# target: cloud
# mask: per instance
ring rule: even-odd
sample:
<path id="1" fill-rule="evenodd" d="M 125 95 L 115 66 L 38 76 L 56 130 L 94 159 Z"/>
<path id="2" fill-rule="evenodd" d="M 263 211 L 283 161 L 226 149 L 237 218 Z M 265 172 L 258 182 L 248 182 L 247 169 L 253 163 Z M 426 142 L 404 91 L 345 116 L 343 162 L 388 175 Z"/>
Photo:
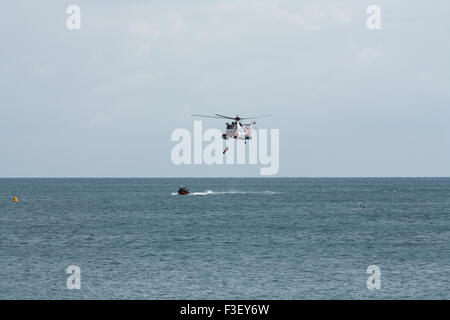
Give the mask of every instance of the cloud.
<path id="1" fill-rule="evenodd" d="M 310 30 L 320 30 L 320 25 L 312 24 L 308 23 L 303 17 L 303 16 L 297 13 L 292 13 L 288 11 L 280 9 L 278 6 L 273 6 L 272 8 L 276 16 L 277 16 L 286 21 L 294 24 L 303 26 L 305 29 Z"/>
<path id="2" fill-rule="evenodd" d="M 236 2 L 237 3 L 226 2 L 222 2 L 212 7 L 211 10 L 212 12 L 223 13 L 230 13 L 234 11 L 239 8 L 240 8 L 240 3 Z"/>
<path id="3" fill-rule="evenodd" d="M 168 29 L 171 34 L 176 34 L 184 30 L 185 26 L 182 15 L 177 13 L 172 13 L 168 15 L 167 20 L 168 25 Z"/>
<path id="4" fill-rule="evenodd" d="M 168 13 L 163 19 L 159 19 L 145 20 L 142 19 L 131 22 L 129 29 L 132 34 L 140 36 L 150 37 L 155 39 L 165 35 L 175 35 L 180 33 L 185 30 L 185 24 L 183 20 L 183 15 L 176 13 Z"/>
<path id="5" fill-rule="evenodd" d="M 272 8 L 275 15 L 284 20 L 291 23 L 303 26 L 306 30 L 320 30 L 323 26 L 332 21 L 344 24 L 350 23 L 352 18 L 352 13 L 349 9 L 339 8 L 333 5 L 328 5 L 324 6 L 320 4 L 306 5 L 301 9 L 301 13 L 281 9 L 277 6 L 273 6 Z"/>
<path id="6" fill-rule="evenodd" d="M 153 38 L 158 38 L 162 33 L 162 28 L 158 23 L 145 21 L 143 20 L 139 20 L 131 23 L 130 28 L 131 33 L 136 35 L 152 37 Z"/>
<path id="7" fill-rule="evenodd" d="M 332 13 L 334 20 L 340 23 L 348 23 L 351 21 L 352 15 L 351 11 L 347 9 L 334 8 L 332 12 Z"/>
<path id="8" fill-rule="evenodd" d="M 126 96 L 127 93 L 141 91 L 145 91 L 151 84 L 155 78 L 153 74 L 149 72 L 143 72 L 141 73 L 126 75 L 108 80 L 107 82 L 94 87 L 92 90 L 95 95 L 106 96 Z"/>
<path id="9" fill-rule="evenodd" d="M 356 57 L 358 62 L 362 63 L 366 63 L 371 62 L 382 57 L 382 53 L 380 49 L 378 48 L 363 48 L 357 52 Z"/>

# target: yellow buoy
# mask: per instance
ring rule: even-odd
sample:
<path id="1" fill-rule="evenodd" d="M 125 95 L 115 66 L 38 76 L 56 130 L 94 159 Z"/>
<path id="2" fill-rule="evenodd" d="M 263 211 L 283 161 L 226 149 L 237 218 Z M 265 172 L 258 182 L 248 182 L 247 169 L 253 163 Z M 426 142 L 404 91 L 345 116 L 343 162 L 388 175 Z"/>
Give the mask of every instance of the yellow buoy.
<path id="1" fill-rule="evenodd" d="M 14 195 L 13 202 L 19 202 L 18 198 L 19 197 L 15 196 Z"/>

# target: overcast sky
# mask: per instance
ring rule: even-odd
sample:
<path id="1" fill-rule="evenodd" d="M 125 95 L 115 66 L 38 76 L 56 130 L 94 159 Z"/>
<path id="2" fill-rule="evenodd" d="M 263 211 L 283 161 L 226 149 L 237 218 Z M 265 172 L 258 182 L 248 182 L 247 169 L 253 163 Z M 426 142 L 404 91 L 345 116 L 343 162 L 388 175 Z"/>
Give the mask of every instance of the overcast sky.
<path id="1" fill-rule="evenodd" d="M 449 0 L 421 1 L 392 0 L 262 1 L 74 1 L 6 1 L 0 5 L 0 177 L 94 177 L 259 176 L 259 165 L 214 166 L 174 165 L 171 160 L 171 132 L 178 128 L 194 129 L 191 113 L 210 114 L 217 113 L 246 116 L 271 113 L 273 117 L 258 120 L 258 128 L 280 128 L 280 161 L 279 176 L 450 176 L 450 4 Z M 66 29 L 67 8 L 71 3 L 81 7 L 81 30 Z M 373 3 L 381 8 L 381 30 L 368 30 L 366 8 Z M 204 128 L 223 128 L 224 120 L 209 119 L 203 122 Z"/>

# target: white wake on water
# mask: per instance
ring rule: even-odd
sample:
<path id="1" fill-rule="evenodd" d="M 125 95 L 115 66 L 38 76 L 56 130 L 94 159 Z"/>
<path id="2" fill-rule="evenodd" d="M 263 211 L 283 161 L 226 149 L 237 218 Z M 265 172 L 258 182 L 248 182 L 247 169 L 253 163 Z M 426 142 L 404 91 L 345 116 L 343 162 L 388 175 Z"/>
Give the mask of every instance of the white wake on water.
<path id="1" fill-rule="evenodd" d="M 193 192 L 187 195 L 193 196 L 202 195 L 200 196 L 211 195 L 232 194 L 278 194 L 283 192 L 265 191 L 217 191 L 207 190 L 203 192 Z M 174 195 L 178 195 L 178 193 L 177 192 L 173 192 L 170 194 Z"/>

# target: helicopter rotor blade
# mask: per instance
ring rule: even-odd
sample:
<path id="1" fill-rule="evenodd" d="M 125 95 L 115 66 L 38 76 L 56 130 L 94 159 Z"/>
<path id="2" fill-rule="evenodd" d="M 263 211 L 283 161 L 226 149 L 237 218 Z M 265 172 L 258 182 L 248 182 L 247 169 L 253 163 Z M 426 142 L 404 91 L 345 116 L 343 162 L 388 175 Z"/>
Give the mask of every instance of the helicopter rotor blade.
<path id="1" fill-rule="evenodd" d="M 214 118 L 221 119 L 222 117 L 215 116 L 199 115 L 195 114 L 191 114 L 191 116 L 200 117 L 210 118 Z"/>
<path id="2" fill-rule="evenodd" d="M 214 114 L 217 116 L 219 116 L 219 117 L 228 119 L 235 120 L 236 117 L 231 117 L 218 114 Z"/>
<path id="3" fill-rule="evenodd" d="M 273 116 L 270 114 L 252 117 L 242 117 L 242 118 L 238 116 L 232 117 L 227 116 L 219 114 L 215 114 L 214 116 L 205 115 L 191 114 L 191 116 L 200 117 L 211 118 L 226 119 L 235 120 L 237 119 L 240 120 L 255 119 L 267 117 Z"/>
<path id="4" fill-rule="evenodd" d="M 273 116 L 270 114 L 266 114 L 268 115 L 264 115 L 252 117 L 239 118 L 242 120 L 243 119 L 255 119 L 267 117 Z"/>

